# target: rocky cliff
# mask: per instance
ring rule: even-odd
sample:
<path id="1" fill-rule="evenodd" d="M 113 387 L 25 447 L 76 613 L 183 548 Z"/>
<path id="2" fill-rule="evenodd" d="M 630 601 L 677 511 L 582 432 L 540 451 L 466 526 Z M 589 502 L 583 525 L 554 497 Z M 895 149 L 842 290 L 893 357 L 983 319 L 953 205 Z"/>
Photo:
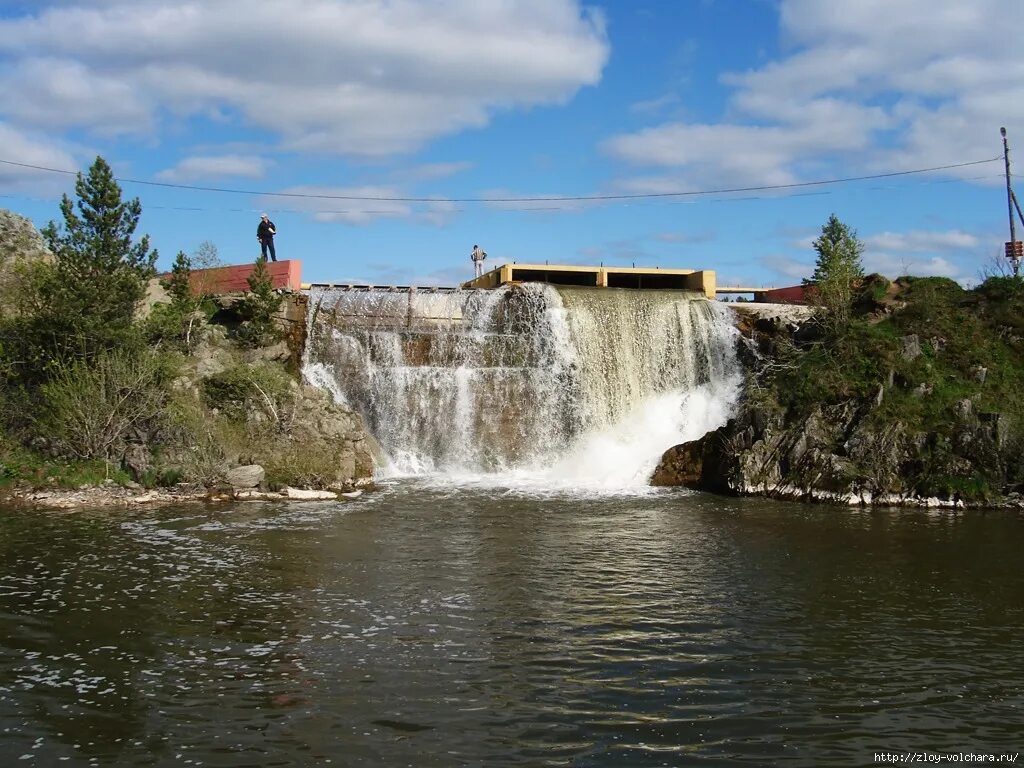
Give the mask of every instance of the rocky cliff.
<path id="1" fill-rule="evenodd" d="M 797 323 L 740 316 L 748 371 L 747 386 L 737 414 L 728 424 L 696 441 L 667 450 L 652 478 L 653 485 L 676 485 L 722 493 L 861 504 L 979 505 L 1018 501 L 1024 478 L 1021 460 L 1021 410 L 1015 394 L 1022 378 L 1024 338 L 1020 317 L 1024 292 L 1017 283 L 990 283 L 968 292 L 950 281 L 905 279 L 893 285 L 878 277 L 866 285 L 855 324 L 832 337 L 813 321 Z"/>
<path id="2" fill-rule="evenodd" d="M 52 257 L 41 235 L 29 219 L 4 209 L 0 209 L 0 311 L 13 305 L 9 292 L 17 280 L 15 268 L 18 263 L 41 259 L 51 259 Z"/>

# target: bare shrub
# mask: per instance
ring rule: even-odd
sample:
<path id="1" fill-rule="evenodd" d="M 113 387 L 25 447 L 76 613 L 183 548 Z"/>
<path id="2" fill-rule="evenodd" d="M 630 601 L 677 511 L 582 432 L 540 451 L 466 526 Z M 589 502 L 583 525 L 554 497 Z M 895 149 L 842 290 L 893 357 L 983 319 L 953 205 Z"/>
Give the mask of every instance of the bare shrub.
<path id="1" fill-rule="evenodd" d="M 78 362 L 61 366 L 42 388 L 43 411 L 37 419 L 37 433 L 48 436 L 57 453 L 78 458 L 111 460 L 131 437 L 137 438 L 156 428 L 162 417 L 162 412 L 167 399 L 166 383 L 168 371 L 167 361 L 151 353 L 112 352 L 100 356 L 90 363 Z"/>

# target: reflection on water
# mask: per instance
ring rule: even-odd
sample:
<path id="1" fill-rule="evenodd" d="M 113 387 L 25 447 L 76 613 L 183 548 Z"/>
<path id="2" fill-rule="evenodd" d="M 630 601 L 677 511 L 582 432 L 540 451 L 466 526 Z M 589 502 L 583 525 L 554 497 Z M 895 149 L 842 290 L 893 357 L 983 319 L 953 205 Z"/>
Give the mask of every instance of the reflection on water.
<path id="1" fill-rule="evenodd" d="M 0 765 L 340 765 L 570 765 L 871 764 L 874 751 L 911 749 L 1013 751 L 1024 747 L 1024 567 L 1024 520 L 1012 513 L 871 512 L 723 499 L 679 492 L 585 499 L 437 488 L 405 481 L 355 503 L 186 507 L 133 514 L 0 512 Z"/>

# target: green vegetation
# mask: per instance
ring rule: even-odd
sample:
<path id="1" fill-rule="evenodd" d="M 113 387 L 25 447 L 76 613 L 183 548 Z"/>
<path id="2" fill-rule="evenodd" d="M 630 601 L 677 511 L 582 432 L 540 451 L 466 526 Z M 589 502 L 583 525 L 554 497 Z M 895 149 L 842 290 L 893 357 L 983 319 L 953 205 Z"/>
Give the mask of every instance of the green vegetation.
<path id="1" fill-rule="evenodd" d="M 854 284 L 864 276 L 861 260 L 863 246 L 855 231 L 832 214 L 822 228 L 821 233 L 812 245 L 817 254 L 816 267 L 812 279 L 803 281 L 814 301 L 826 309 L 829 322 L 841 326 L 848 321 L 854 298 Z"/>
<path id="2" fill-rule="evenodd" d="M 192 285 L 192 259 L 183 252 L 179 251 L 169 276 L 160 282 L 171 300 L 167 303 L 159 303 L 153 307 L 144 327 L 144 333 L 152 344 L 163 345 L 190 356 L 202 339 L 207 324 L 217 309 L 208 296 L 195 290 Z"/>
<path id="3" fill-rule="evenodd" d="M 327 451 L 327 469 L 316 448 L 305 457 L 288 439 L 299 403 L 297 384 L 280 362 L 262 359 L 262 346 L 279 340 L 278 315 L 284 298 L 274 292 L 266 264 L 259 262 L 249 280 L 250 292 L 226 309 L 213 301 L 194 271 L 217 265 L 216 247 L 204 242 L 191 256 L 179 251 L 170 273 L 160 281 L 167 301 L 153 300 L 156 255 L 145 236 L 135 238 L 142 210 L 138 199 L 125 201 L 107 162 L 100 158 L 77 178 L 75 202 L 65 195 L 60 204 L 62 224 L 49 223 L 30 259 L 16 249 L 25 237 L 5 241 L 0 266 L 7 290 L 0 305 L 0 487 L 74 488 L 111 481 L 122 484 L 134 481 L 148 487 L 185 482 L 216 484 L 231 465 L 267 460 L 273 482 L 282 484 L 315 477 L 329 483 L 337 477 L 337 455 Z M 234 335 L 210 321 L 219 312 Z M 40 247 L 44 241 L 53 257 Z"/>
<path id="4" fill-rule="evenodd" d="M 106 161 L 98 157 L 85 176 L 80 174 L 76 183 L 77 206 L 65 194 L 60 205 L 63 227 L 52 222 L 41 232 L 55 258 L 52 263 L 39 263 L 25 275 L 23 314 L 26 350 L 32 353 L 24 370 L 27 380 L 46 381 L 50 367 L 80 360 L 89 361 L 101 353 L 134 345 L 138 340 L 134 322 L 136 308 L 145 294 L 148 279 L 153 276 L 157 253 L 149 248 L 148 237 L 132 240 L 142 210 L 138 200 L 122 201 L 121 192 Z"/>
<path id="5" fill-rule="evenodd" d="M 55 423 L 54 407 L 70 408 L 69 389 L 81 385 L 81 408 L 87 410 L 94 405 L 86 395 L 95 394 L 96 378 L 92 372 L 102 370 L 101 379 L 111 373 L 113 355 L 120 361 L 148 356 L 137 322 L 135 313 L 154 270 L 156 253 L 149 248 L 148 239 L 132 240 L 142 210 L 138 200 L 124 202 L 108 165 L 99 157 L 84 176 L 80 174 L 76 183 L 77 205 L 64 195 L 60 207 L 64 222 L 61 228 L 51 221 L 42 234 L 54 258 L 17 263 L 19 289 L 14 295 L 14 303 L 0 319 L 0 369 L 3 373 L 4 421 L 0 428 L 25 443 L 45 443 L 54 454 L 109 460 L 109 450 L 94 443 L 97 452 L 83 454 L 69 443 L 50 444 L 48 431 Z"/>
<path id="6" fill-rule="evenodd" d="M 894 283 L 874 274 L 854 286 L 850 314 L 844 322 L 823 322 L 795 342 L 782 345 L 765 371 L 759 397 L 774 401 L 792 424 L 823 407 L 852 403 L 864 412 L 859 427 L 877 434 L 894 428 L 917 445 L 914 461 L 898 469 L 915 481 L 918 494 L 991 501 L 1004 489 L 1024 482 L 1020 456 L 1024 409 L 1019 393 L 1024 376 L 1024 281 L 996 276 L 971 291 L 946 278 L 901 278 Z M 858 468 L 865 476 L 877 471 L 866 457 Z"/>
<path id="7" fill-rule="evenodd" d="M 99 485 L 109 480 L 121 486 L 131 480 L 129 474 L 120 468 L 98 460 L 69 460 L 50 457 L 38 451 L 28 449 L 15 443 L 0 439 L 0 492 L 19 485 L 29 485 L 35 488 L 70 489 Z"/>
<path id="8" fill-rule="evenodd" d="M 273 291 L 271 279 L 264 257 L 260 257 L 256 262 L 255 268 L 247 279 L 250 290 L 243 299 L 238 309 L 238 313 L 242 320 L 236 336 L 243 345 L 255 347 L 279 341 L 280 335 L 275 318 L 281 306 L 283 298 Z"/>

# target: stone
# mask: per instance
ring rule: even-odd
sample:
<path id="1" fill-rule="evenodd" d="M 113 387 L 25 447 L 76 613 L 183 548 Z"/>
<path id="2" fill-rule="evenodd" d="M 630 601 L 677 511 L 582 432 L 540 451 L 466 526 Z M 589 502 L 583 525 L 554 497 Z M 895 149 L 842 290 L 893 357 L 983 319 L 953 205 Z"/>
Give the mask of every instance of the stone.
<path id="1" fill-rule="evenodd" d="M 282 340 L 270 346 L 261 346 L 249 351 L 247 357 L 250 362 L 262 361 L 281 362 L 286 362 L 290 359 L 291 355 L 287 342 Z"/>
<path id="2" fill-rule="evenodd" d="M 901 346 L 901 354 L 904 359 L 909 361 L 915 359 L 921 355 L 921 350 L 919 337 L 915 334 L 911 334 L 900 338 Z"/>
<path id="3" fill-rule="evenodd" d="M 283 494 L 255 490 L 240 490 L 233 495 L 236 500 L 268 500 L 281 499 Z"/>
<path id="4" fill-rule="evenodd" d="M 250 464 L 232 468 L 225 473 L 225 478 L 226 482 L 236 489 L 244 489 L 257 487 L 262 483 L 265 477 L 265 470 L 260 464 Z"/>
<path id="5" fill-rule="evenodd" d="M 923 382 L 912 391 L 913 396 L 920 398 L 930 395 L 933 391 L 933 385 L 927 382 Z"/>
<path id="6" fill-rule="evenodd" d="M 337 499 L 337 494 L 331 491 L 308 489 L 299 489 L 286 486 L 282 490 L 282 494 L 286 497 L 291 499 L 312 500 L 333 500 Z"/>

